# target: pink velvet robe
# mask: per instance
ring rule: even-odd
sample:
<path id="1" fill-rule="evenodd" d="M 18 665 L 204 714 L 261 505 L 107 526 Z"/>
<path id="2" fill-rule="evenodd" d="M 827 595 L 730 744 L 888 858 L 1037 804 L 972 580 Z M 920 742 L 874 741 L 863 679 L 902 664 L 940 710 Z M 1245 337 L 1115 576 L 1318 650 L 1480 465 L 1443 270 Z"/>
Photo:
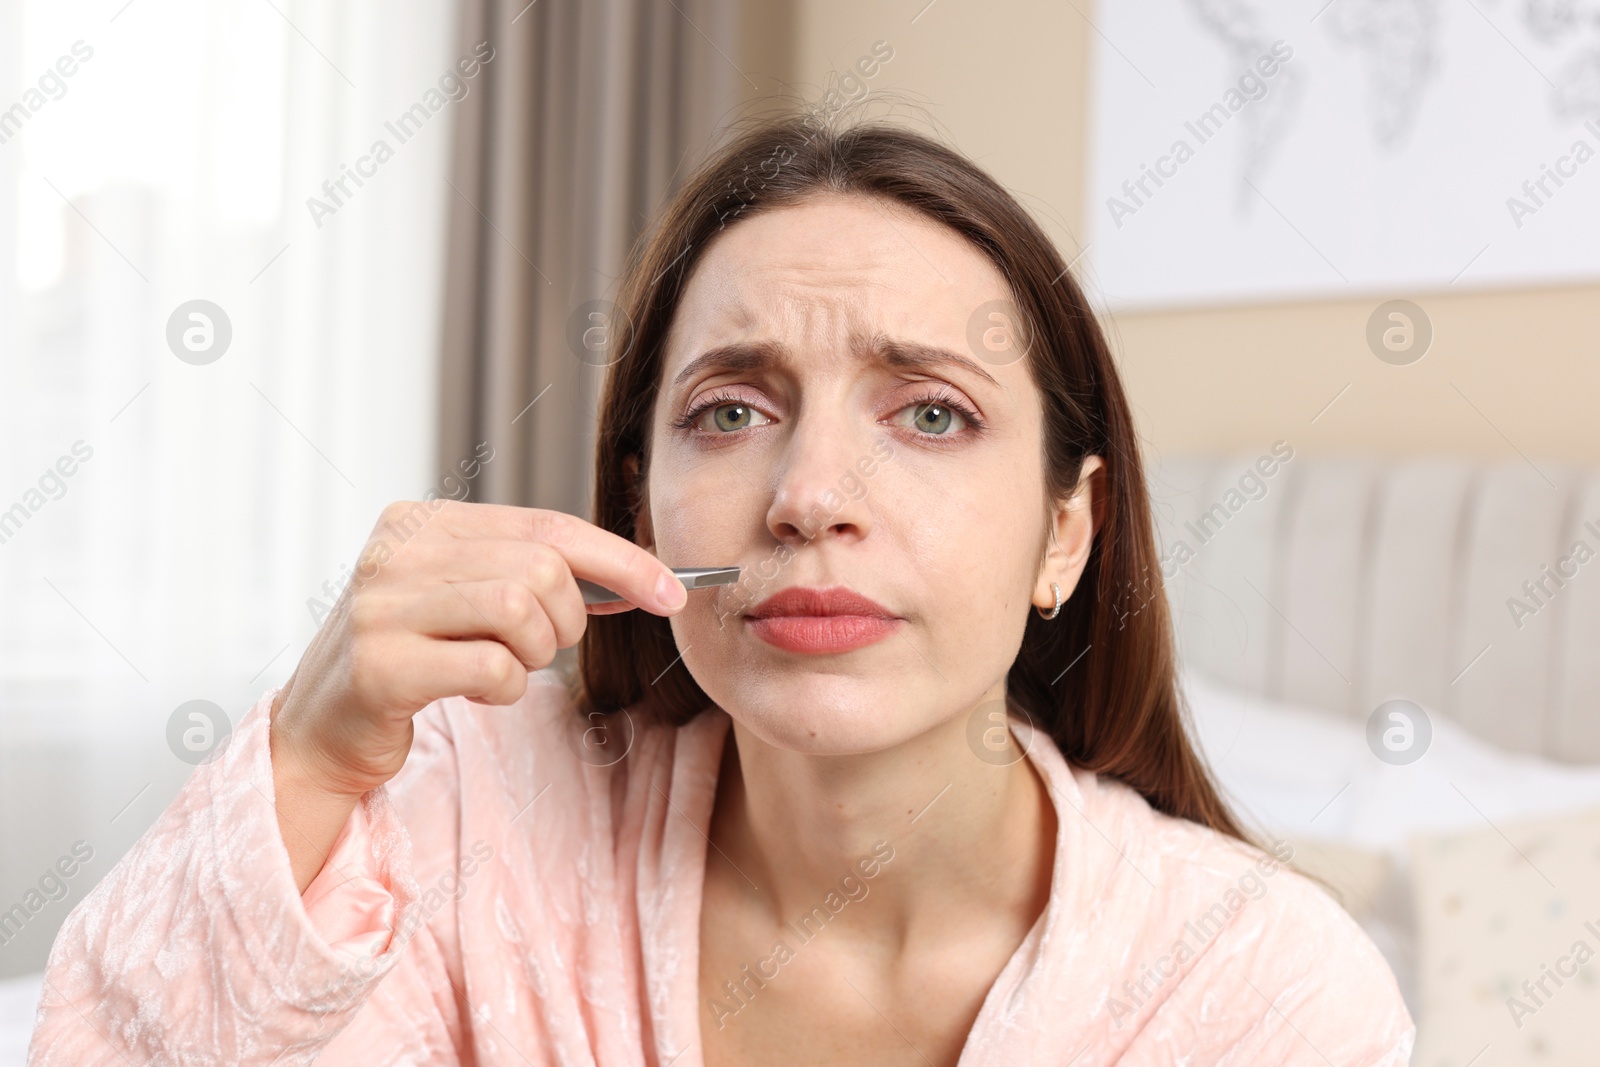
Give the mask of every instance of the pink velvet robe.
<path id="1" fill-rule="evenodd" d="M 273 691 L 260 698 L 214 758 L 196 768 L 170 807 L 67 918 L 52 949 L 28 1062 L 35 1067 L 102 1064 L 568 1065 L 701 1067 L 700 1028 L 716 1025 L 697 988 L 699 912 L 711 809 L 729 717 L 714 707 L 681 729 L 639 729 L 625 758 L 608 769 L 586 763 L 563 688 L 541 672 L 516 708 L 487 707 L 454 697 L 416 715 L 414 746 L 400 775 L 362 798 L 315 882 L 298 894 L 275 814 L 267 729 Z M 1049 904 L 993 984 L 966 1042 L 959 1066 L 1027 1064 L 1366 1067 L 1407 1064 L 1415 1032 L 1391 971 L 1359 926 L 1315 885 L 1269 857 L 1201 826 L 1157 813 L 1131 788 L 1069 766 L 1042 730 L 1028 754 L 1051 787 L 1059 824 Z"/>

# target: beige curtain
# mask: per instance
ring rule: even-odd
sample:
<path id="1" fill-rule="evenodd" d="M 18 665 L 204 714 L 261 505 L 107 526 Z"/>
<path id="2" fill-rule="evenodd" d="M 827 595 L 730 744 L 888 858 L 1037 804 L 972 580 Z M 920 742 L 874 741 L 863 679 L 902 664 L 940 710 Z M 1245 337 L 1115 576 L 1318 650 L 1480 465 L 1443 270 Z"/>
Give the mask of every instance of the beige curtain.
<path id="1" fill-rule="evenodd" d="M 495 48 L 472 93 L 460 102 L 449 182 L 449 232 L 441 391 L 439 470 L 453 470 L 485 441 L 495 452 L 473 483 L 472 500 L 559 509 L 589 518 L 598 390 L 605 371 L 582 362 L 568 343 L 568 320 L 587 300 L 612 299 L 627 250 L 667 197 L 712 149 L 716 136 L 757 84 L 739 69 L 740 0 L 462 0 L 461 55 L 486 40 Z"/>

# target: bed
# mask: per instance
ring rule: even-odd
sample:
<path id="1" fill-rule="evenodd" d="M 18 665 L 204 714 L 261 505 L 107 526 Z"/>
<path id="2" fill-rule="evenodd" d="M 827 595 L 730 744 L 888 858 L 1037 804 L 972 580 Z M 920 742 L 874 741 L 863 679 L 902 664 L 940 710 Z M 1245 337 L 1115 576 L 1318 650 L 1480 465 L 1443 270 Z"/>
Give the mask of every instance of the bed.
<path id="1" fill-rule="evenodd" d="M 1248 454 L 1164 457 L 1151 465 L 1150 487 L 1194 730 L 1225 790 L 1257 831 L 1293 842 L 1300 865 L 1324 877 L 1390 960 L 1419 1028 L 1416 1064 L 1591 1064 L 1600 999 L 1600 910 L 1600 471 L 1553 462 L 1303 456 L 1280 443 Z M 1390 745 L 1392 723 L 1411 722 L 1410 751 L 1401 759 Z"/>

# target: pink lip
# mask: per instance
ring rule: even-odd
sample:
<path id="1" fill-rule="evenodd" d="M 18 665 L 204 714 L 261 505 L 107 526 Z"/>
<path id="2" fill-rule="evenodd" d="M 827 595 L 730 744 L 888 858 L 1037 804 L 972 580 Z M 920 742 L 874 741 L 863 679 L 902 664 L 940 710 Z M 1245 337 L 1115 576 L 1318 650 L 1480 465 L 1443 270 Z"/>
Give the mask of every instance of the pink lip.
<path id="1" fill-rule="evenodd" d="M 826 654 L 850 651 L 879 641 L 894 631 L 900 620 L 881 605 L 848 589 L 791 587 L 766 599 L 747 614 L 750 624 L 760 638 L 773 646 L 797 653 Z"/>

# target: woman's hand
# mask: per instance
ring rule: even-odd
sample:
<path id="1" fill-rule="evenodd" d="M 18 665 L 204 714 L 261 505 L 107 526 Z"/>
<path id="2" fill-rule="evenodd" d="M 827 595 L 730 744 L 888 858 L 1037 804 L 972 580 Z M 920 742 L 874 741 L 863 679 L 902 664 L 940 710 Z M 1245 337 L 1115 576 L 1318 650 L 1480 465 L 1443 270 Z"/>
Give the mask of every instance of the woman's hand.
<path id="1" fill-rule="evenodd" d="M 363 550 L 353 576 L 272 707 L 271 748 L 279 820 L 301 892 L 311 882 L 360 795 L 385 783 L 402 769 L 413 739 L 413 715 L 437 699 L 457 695 L 492 705 L 512 705 L 526 692 L 528 672 L 549 666 L 558 650 L 578 643 L 589 615 L 640 607 L 667 616 L 686 602 L 686 590 L 670 569 L 641 547 L 570 514 L 538 509 L 437 500 L 394 503 L 385 509 Z M 585 607 L 576 575 L 620 592 L 627 602 Z"/>

